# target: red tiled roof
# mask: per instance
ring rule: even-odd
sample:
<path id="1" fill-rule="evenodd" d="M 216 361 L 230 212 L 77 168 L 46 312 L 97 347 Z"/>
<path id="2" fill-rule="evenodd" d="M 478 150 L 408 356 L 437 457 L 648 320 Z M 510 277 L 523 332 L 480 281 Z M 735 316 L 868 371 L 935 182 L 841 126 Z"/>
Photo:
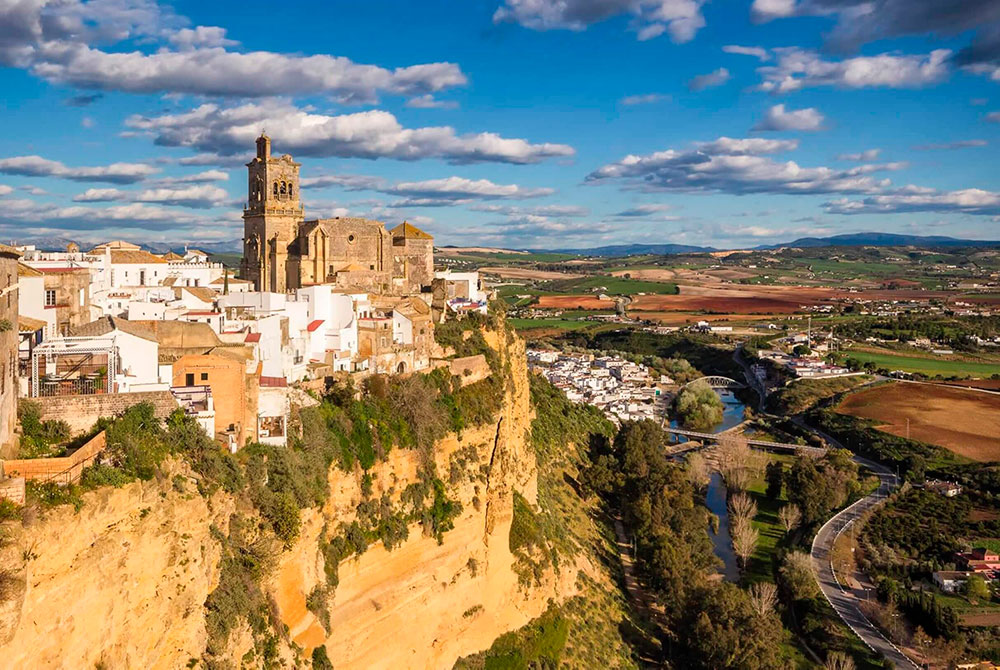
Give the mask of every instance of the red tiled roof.
<path id="1" fill-rule="evenodd" d="M 259 385 L 262 387 L 269 387 L 278 388 L 287 387 L 287 381 L 284 377 L 262 376 L 259 379 Z"/>
<path id="2" fill-rule="evenodd" d="M 190 310 L 185 313 L 185 315 L 192 316 L 214 316 L 219 315 L 222 313 L 217 311 L 205 310 Z"/>
<path id="3" fill-rule="evenodd" d="M 307 329 L 309 332 L 313 332 L 325 321 L 321 320 L 315 320 L 308 324 Z"/>
<path id="4" fill-rule="evenodd" d="M 260 341 L 261 337 L 261 333 L 248 333 L 245 338 L 245 342 L 250 343 L 255 343 Z"/>

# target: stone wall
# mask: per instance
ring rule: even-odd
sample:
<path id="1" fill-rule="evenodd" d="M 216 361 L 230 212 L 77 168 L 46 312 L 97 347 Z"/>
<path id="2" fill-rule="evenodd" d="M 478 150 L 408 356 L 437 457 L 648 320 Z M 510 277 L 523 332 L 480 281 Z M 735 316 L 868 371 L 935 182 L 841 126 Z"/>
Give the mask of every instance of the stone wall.
<path id="1" fill-rule="evenodd" d="M 480 354 L 472 356 L 452 359 L 450 362 L 450 374 L 460 377 L 462 386 L 465 386 L 480 381 L 490 376 L 491 371 L 484 355 Z"/>
<path id="2" fill-rule="evenodd" d="M 164 419 L 179 406 L 170 391 L 152 391 L 148 392 L 70 396 L 58 396 L 34 398 L 30 400 L 39 407 L 42 421 L 51 420 L 61 420 L 66 422 L 74 435 L 89 431 L 99 418 L 116 416 L 121 414 L 131 406 L 148 401 L 154 405 L 157 418 Z"/>
<path id="3" fill-rule="evenodd" d="M 16 477 L 12 478 L 0 478 L 0 500 L 6 499 L 11 501 L 18 505 L 23 505 L 25 501 L 25 478 L 21 477 Z"/>

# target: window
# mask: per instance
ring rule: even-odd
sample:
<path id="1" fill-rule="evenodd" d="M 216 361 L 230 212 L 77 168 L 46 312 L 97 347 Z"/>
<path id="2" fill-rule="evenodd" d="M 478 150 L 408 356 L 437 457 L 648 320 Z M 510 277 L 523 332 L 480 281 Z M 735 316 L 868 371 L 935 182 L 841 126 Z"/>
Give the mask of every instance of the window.
<path id="1" fill-rule="evenodd" d="M 194 380 L 195 382 L 194 374 L 192 373 L 186 373 L 185 378 L 185 385 L 188 386 L 194 386 Z"/>
<path id="2" fill-rule="evenodd" d="M 288 194 L 289 198 L 291 198 L 293 194 L 293 186 L 290 182 L 288 185 Z"/>
<path id="3" fill-rule="evenodd" d="M 273 185 L 273 194 L 274 196 L 278 196 L 279 188 L 277 180 Z"/>
<path id="4" fill-rule="evenodd" d="M 201 381 L 208 381 L 209 376 L 208 373 L 203 372 L 200 376 Z"/>
<path id="5" fill-rule="evenodd" d="M 55 289 L 45 289 L 45 307 L 52 307 L 56 306 L 57 302 L 56 291 Z"/>

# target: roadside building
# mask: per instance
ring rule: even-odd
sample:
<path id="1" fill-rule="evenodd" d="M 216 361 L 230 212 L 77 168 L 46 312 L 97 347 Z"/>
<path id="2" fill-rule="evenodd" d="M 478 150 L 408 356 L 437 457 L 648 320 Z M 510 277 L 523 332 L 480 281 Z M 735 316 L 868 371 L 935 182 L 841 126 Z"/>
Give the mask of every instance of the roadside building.
<path id="1" fill-rule="evenodd" d="M 961 590 L 962 587 L 970 575 L 975 573 L 965 571 L 938 571 L 933 573 L 932 578 L 935 585 L 946 593 L 955 593 Z"/>

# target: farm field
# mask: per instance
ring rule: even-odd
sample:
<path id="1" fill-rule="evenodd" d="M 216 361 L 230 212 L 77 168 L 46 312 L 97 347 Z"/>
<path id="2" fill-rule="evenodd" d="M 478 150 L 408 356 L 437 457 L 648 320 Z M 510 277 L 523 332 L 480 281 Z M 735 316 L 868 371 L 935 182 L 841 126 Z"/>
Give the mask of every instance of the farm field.
<path id="1" fill-rule="evenodd" d="M 1000 363 L 992 363 L 939 358 L 927 358 L 900 354 L 863 351 L 851 349 L 845 351 L 848 357 L 855 358 L 863 363 L 870 362 L 881 368 L 919 373 L 930 376 L 958 376 L 989 377 L 995 374 L 1000 374 Z"/>
<path id="2" fill-rule="evenodd" d="M 479 268 L 480 273 L 493 275 L 505 278 L 520 279 L 553 280 L 576 279 L 583 276 L 578 274 L 539 270 L 515 267 L 489 266 Z"/>
<path id="3" fill-rule="evenodd" d="M 562 281 L 554 281 L 539 287 L 545 291 L 560 293 L 588 291 L 597 291 L 617 295 L 630 295 L 640 293 L 673 294 L 678 292 L 676 284 L 658 281 L 644 281 L 604 275 L 592 275 L 585 277 Z"/>
<path id="4" fill-rule="evenodd" d="M 683 290 L 680 296 L 636 296 L 629 308 L 629 312 L 700 311 L 727 314 L 788 314 L 801 311 L 802 302 L 793 296 L 788 299 L 768 297 L 738 296 L 724 295 L 716 296 L 684 295 Z"/>
<path id="5" fill-rule="evenodd" d="M 557 318 L 549 319 L 508 318 L 508 322 L 517 330 L 544 329 L 571 330 L 579 330 L 591 326 L 597 325 L 597 323 L 592 321 L 584 321 L 569 319 L 559 319 Z"/>
<path id="6" fill-rule="evenodd" d="M 941 446 L 963 457 L 982 462 L 1000 460 L 1000 395 L 930 384 L 899 382 L 850 394 L 837 408 L 838 413 L 875 420 L 881 423 L 879 429 L 898 436 L 906 436 L 908 418 L 910 438 Z"/>
<path id="7" fill-rule="evenodd" d="M 596 295 L 542 295 L 538 297 L 537 307 L 551 309 L 605 310 L 610 312 L 614 312 L 616 303 L 612 300 L 602 300 Z"/>
<path id="8" fill-rule="evenodd" d="M 625 277 L 626 274 L 630 279 L 640 280 L 663 281 L 671 281 L 677 277 L 677 272 L 673 270 L 660 268 L 636 268 L 634 269 L 621 269 L 612 271 L 610 274 L 615 277 Z"/>

